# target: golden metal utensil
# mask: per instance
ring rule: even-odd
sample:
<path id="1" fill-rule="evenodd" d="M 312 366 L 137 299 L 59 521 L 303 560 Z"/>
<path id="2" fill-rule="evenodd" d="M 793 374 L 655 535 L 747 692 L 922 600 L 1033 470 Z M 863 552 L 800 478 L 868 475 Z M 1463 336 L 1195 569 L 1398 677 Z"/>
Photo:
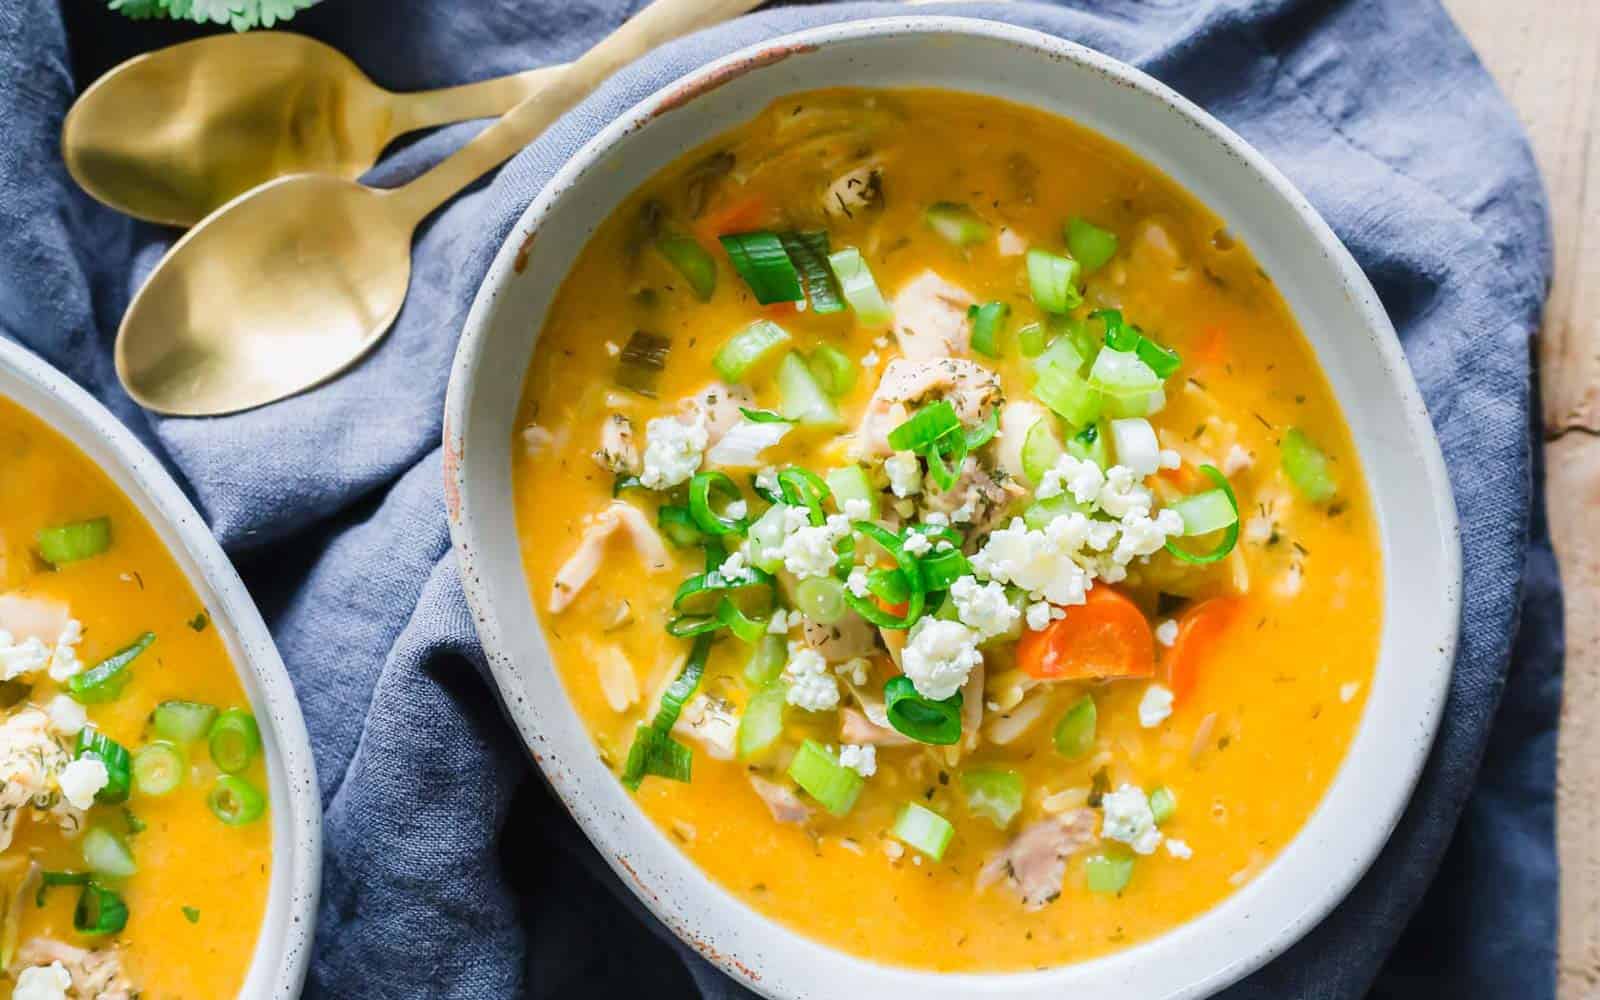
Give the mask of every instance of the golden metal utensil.
<path id="1" fill-rule="evenodd" d="M 442 90 L 400 94 L 381 89 L 339 51 L 302 35 L 270 31 L 207 37 L 140 56 L 117 66 L 90 86 L 73 105 L 63 125 L 62 152 L 71 175 L 91 196 L 123 213 L 152 222 L 188 227 L 236 196 L 270 179 L 296 173 L 323 173 L 352 180 L 364 173 L 396 137 L 417 129 L 462 120 L 499 116 L 546 84 L 562 67 L 551 67 Z"/>
<path id="2" fill-rule="evenodd" d="M 220 208 L 173 245 L 124 314 L 115 349 L 116 370 L 131 397 L 150 410 L 177 415 L 213 415 L 240 411 L 280 399 L 327 380 L 355 362 L 384 336 L 402 306 L 410 280 L 410 240 L 420 221 L 477 178 L 517 153 L 616 71 L 660 44 L 753 10 L 762 0 L 656 0 L 439 165 L 402 187 L 383 191 L 330 175 L 295 175 L 266 183 Z"/>

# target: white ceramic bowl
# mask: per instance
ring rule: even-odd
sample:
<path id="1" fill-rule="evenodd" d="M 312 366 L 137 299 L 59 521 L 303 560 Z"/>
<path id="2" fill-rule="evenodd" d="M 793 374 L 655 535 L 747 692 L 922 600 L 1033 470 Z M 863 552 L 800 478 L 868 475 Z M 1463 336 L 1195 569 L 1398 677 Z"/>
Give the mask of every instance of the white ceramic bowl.
<path id="1" fill-rule="evenodd" d="M 713 63 L 642 102 L 586 144 L 540 193 L 504 244 L 469 315 L 449 389 L 444 437 L 450 521 L 468 597 L 507 708 L 550 782 L 605 857 L 653 913 L 736 979 L 771 997 L 862 995 L 915 998 L 1090 995 L 1149 998 L 1198 998 L 1237 980 L 1291 945 L 1339 902 L 1375 858 L 1401 813 L 1429 749 L 1448 684 L 1457 639 L 1461 570 L 1455 511 L 1434 431 L 1379 299 L 1344 247 L 1298 191 L 1235 134 L 1157 81 L 1104 55 L 1033 31 L 972 19 L 922 16 L 837 24 L 769 42 Z M 749 909 L 708 879 L 647 820 L 600 761 L 551 664 L 518 553 L 509 469 L 514 417 L 543 316 L 580 248 L 614 206 L 660 168 L 790 92 L 837 85 L 940 87 L 1003 97 L 1072 118 L 1135 150 L 1218 212 L 1257 256 L 1291 305 L 1343 405 L 1375 496 L 1387 585 L 1380 658 L 1367 709 L 1344 765 L 1306 827 L 1261 875 L 1211 911 L 1163 936 L 1106 957 L 1046 971 L 982 975 L 939 975 L 872 963 L 822 946 Z"/>
<path id="2" fill-rule="evenodd" d="M 248 974 L 239 996 L 248 1000 L 288 1000 L 299 996 L 306 971 L 315 921 L 321 869 L 321 812 L 309 738 L 289 677 L 258 611 L 232 565 L 191 503 L 156 458 L 99 402 L 51 366 L 10 341 L 0 338 L 0 394 L 18 403 L 81 448 L 140 510 L 184 571 L 222 637 L 259 724 L 268 772 L 273 858 L 268 904 Z"/>

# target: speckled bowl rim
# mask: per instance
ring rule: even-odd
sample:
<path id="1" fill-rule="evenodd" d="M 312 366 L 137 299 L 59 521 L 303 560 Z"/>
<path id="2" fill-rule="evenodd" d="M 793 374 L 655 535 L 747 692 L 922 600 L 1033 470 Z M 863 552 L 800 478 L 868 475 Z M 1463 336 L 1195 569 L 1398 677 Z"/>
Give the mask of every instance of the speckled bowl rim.
<path id="1" fill-rule="evenodd" d="M 743 985 L 772 998 L 836 997 L 843 982 L 853 994 L 933 1000 L 969 996 L 1046 997 L 1089 987 L 1117 996 L 1187 1000 L 1222 990 L 1284 951 L 1331 911 L 1370 866 L 1397 823 L 1430 750 L 1449 685 L 1460 624 L 1461 556 L 1456 510 L 1437 439 L 1391 324 L 1365 274 L 1307 200 L 1251 146 L 1204 111 L 1153 78 L 1102 53 L 1029 29 L 967 17 L 914 15 L 837 23 L 763 42 L 712 62 L 641 101 L 582 147 L 540 192 L 503 243 L 466 321 L 447 395 L 443 442 L 446 501 L 463 583 L 504 704 L 550 784 L 620 878 L 673 932 Z M 649 170 L 623 156 L 642 132 L 679 125 L 681 152 L 736 124 L 733 116 L 682 128 L 729 86 L 769 72 L 797 78 L 788 92 L 819 86 L 932 86 L 994 93 L 1079 120 L 1129 147 L 1220 212 L 1248 197 L 1262 200 L 1245 214 L 1266 220 L 1235 230 L 1265 264 L 1262 248 L 1284 240 L 1303 251 L 1282 267 L 1292 280 L 1282 286 L 1351 422 L 1377 511 L 1387 584 L 1379 665 L 1363 717 L 1344 763 L 1303 829 L 1258 876 L 1209 910 L 1164 934 L 1103 957 L 1034 972 L 945 974 L 880 964 L 821 945 L 750 908 L 707 877 L 642 815 L 598 757 L 553 668 L 520 563 L 509 479 L 512 420 L 541 319 L 527 308 L 505 320 L 506 300 L 529 297 L 516 283 L 534 278 L 545 303 L 584 241 L 562 213 L 577 214 L 589 233 L 634 184 L 598 197 L 605 175 L 659 169 L 654 152 L 637 154 Z M 929 58 L 965 43 L 995 50 L 976 84 L 944 78 Z M 1069 79 L 1102 88 L 1092 100 L 1152 121 L 1123 128 L 1120 121 L 1096 122 L 1090 98 L 1061 95 Z M 1044 96 L 1017 96 L 1030 59 L 1063 79 Z M 894 48 L 913 68 L 841 69 L 855 49 L 881 60 Z M 838 75 L 807 80 L 797 65 L 814 56 Z M 1393 423 L 1374 431 L 1369 407 L 1393 417 Z M 547 224 L 563 239 L 534 240 Z M 1300 298 L 1320 302 L 1309 314 Z"/>
<path id="2" fill-rule="evenodd" d="M 165 468 L 110 411 L 67 377 L 25 349 L 0 336 L 0 394 L 22 406 L 82 449 L 138 508 L 182 568 L 221 635 L 258 720 L 268 769 L 273 858 L 267 907 L 240 997 L 250 1000 L 290 1000 L 300 995 L 308 964 L 315 922 L 321 871 L 321 811 L 313 758 L 307 731 L 290 679 L 264 622 L 237 573 L 207 525 Z"/>

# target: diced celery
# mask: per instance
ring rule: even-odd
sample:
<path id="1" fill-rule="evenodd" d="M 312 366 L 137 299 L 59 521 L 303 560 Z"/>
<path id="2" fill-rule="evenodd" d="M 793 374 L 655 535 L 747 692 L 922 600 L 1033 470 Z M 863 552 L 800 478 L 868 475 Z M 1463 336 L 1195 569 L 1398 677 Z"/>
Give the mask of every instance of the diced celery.
<path id="1" fill-rule="evenodd" d="M 804 425 L 820 427 L 842 427 L 843 423 L 837 408 L 818 382 L 805 361 L 796 353 L 789 353 L 779 364 L 777 379 L 780 395 L 780 411 L 784 417 Z"/>
<path id="2" fill-rule="evenodd" d="M 787 331 L 769 320 L 762 319 L 754 322 L 735 335 L 720 348 L 712 361 L 713 367 L 727 382 L 743 382 L 763 361 L 776 357 L 779 350 L 788 345 L 792 339 Z"/>
<path id="3" fill-rule="evenodd" d="M 828 259 L 846 301 L 855 312 L 860 323 L 867 326 L 887 326 L 892 319 L 892 312 L 879 289 L 869 268 L 858 249 L 850 247 L 831 254 Z"/>
<path id="4" fill-rule="evenodd" d="M 1134 858 L 1122 853 L 1103 852 L 1091 855 L 1084 861 L 1088 888 L 1093 892 L 1113 895 L 1121 892 L 1127 885 L 1131 879 L 1134 867 Z"/>
<path id="5" fill-rule="evenodd" d="M 785 505 L 778 504 L 771 507 L 753 522 L 748 530 L 748 557 L 751 564 L 768 572 L 775 572 L 784 564 L 781 553 L 785 532 Z"/>
<path id="6" fill-rule="evenodd" d="M 826 483 L 840 512 L 844 511 L 846 503 L 853 499 L 865 501 L 869 507 L 869 514 L 866 520 L 877 520 L 880 514 L 880 492 L 873 488 L 865 470 L 859 465 L 850 465 L 828 471 L 825 477 Z"/>
<path id="7" fill-rule="evenodd" d="M 1288 430 L 1280 444 L 1284 470 L 1292 482 L 1305 497 L 1316 504 L 1332 499 L 1338 489 L 1328 458 L 1309 438 L 1301 429 L 1295 427 Z"/>
<path id="8" fill-rule="evenodd" d="M 1066 226 L 1066 238 L 1068 249 L 1074 259 L 1079 262 L 1085 273 L 1093 273 L 1106 264 L 1115 254 L 1118 248 L 1118 239 L 1116 235 L 1094 225 L 1081 217 L 1072 217 Z"/>
<path id="9" fill-rule="evenodd" d="M 744 677 L 755 686 L 764 686 L 769 684 L 781 674 L 787 660 L 787 643 L 784 635 L 770 633 L 756 643 L 750 660 L 745 667 Z"/>
<path id="10" fill-rule="evenodd" d="M 1033 301 L 1044 311 L 1052 313 L 1067 313 L 1082 303 L 1082 296 L 1078 286 L 1080 268 L 1077 261 L 1038 249 L 1032 249 L 1027 252 L 1026 265 Z"/>
<path id="11" fill-rule="evenodd" d="M 1024 782 L 1020 773 L 1009 770 L 980 769 L 961 773 L 961 784 L 966 796 L 968 810 L 974 814 L 986 817 L 1002 829 L 1006 828 L 1021 810 L 1023 802 Z"/>
<path id="12" fill-rule="evenodd" d="M 1097 729 L 1097 709 L 1092 695 L 1085 695 L 1068 709 L 1059 721 L 1054 732 L 1054 741 L 1057 751 L 1069 760 L 1079 759 L 1088 754 L 1094 747 Z"/>
<path id="13" fill-rule="evenodd" d="M 1086 425 L 1066 441 L 1066 452 L 1081 460 L 1092 461 L 1104 470 L 1110 466 L 1107 443 L 1108 435 L 1106 425 L 1102 421 Z"/>
<path id="14" fill-rule="evenodd" d="M 963 247 L 989 239 L 992 231 L 990 225 L 965 205 L 948 202 L 939 202 L 930 206 L 925 213 L 925 222 L 945 239 L 954 244 Z"/>
<path id="15" fill-rule="evenodd" d="M 1102 412 L 1102 395 L 1080 376 L 1053 364 L 1038 369 L 1033 391 L 1039 400 L 1074 426 L 1081 426 L 1096 420 Z"/>
<path id="16" fill-rule="evenodd" d="M 941 815 L 915 802 L 908 802 L 902 808 L 892 829 L 892 835 L 935 861 L 941 860 L 954 833 L 953 825 Z"/>
<path id="17" fill-rule="evenodd" d="M 1041 417 L 1032 424 L 1025 433 L 1021 454 L 1022 471 L 1030 484 L 1036 486 L 1040 483 L 1045 472 L 1054 467 L 1064 451 L 1051 426 L 1054 417 Z"/>
<path id="18" fill-rule="evenodd" d="M 852 809 L 864 785 L 864 779 L 855 771 L 840 764 L 832 752 L 814 740 L 806 739 L 798 750 L 788 769 L 789 776 L 832 815 L 843 816 Z"/>
<path id="19" fill-rule="evenodd" d="M 767 750 L 781 737 L 783 730 L 783 717 L 787 706 L 786 699 L 787 686 L 781 679 L 775 679 L 750 698 L 740 719 L 737 736 L 737 748 L 740 759 L 749 759 Z"/>
<path id="20" fill-rule="evenodd" d="M 1158 825 L 1164 823 L 1173 816 L 1177 807 L 1177 801 L 1173 792 L 1165 786 L 1158 786 L 1149 794 L 1149 800 L 1154 820 Z"/>

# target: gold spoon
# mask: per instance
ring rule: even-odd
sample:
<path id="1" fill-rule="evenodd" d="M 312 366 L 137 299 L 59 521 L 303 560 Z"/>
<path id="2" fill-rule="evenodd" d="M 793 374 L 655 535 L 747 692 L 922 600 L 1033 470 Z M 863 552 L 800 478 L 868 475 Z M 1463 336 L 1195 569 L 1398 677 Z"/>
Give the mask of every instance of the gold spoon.
<path id="1" fill-rule="evenodd" d="M 398 95 L 378 87 L 345 56 L 329 46 L 297 34 L 268 32 L 214 36 L 181 44 L 129 60 L 102 76 L 76 100 L 63 125 L 62 152 L 70 174 L 91 196 L 122 213 L 151 222 L 188 227 L 234 197 L 274 177 L 311 171 L 355 180 L 395 138 L 410 131 L 461 120 L 499 116 L 547 83 L 560 66 L 434 91 Z"/>
<path id="2" fill-rule="evenodd" d="M 406 185 L 385 191 L 329 175 L 301 174 L 269 182 L 223 206 L 177 242 L 157 266 L 124 315 L 115 347 L 116 370 L 130 396 L 150 410 L 175 415 L 218 415 L 252 408 L 316 386 L 351 365 L 383 337 L 403 303 L 410 277 L 410 242 L 420 221 L 474 180 L 517 153 L 612 74 L 656 46 L 754 9 L 763 0 L 656 0 L 446 160 Z"/>

